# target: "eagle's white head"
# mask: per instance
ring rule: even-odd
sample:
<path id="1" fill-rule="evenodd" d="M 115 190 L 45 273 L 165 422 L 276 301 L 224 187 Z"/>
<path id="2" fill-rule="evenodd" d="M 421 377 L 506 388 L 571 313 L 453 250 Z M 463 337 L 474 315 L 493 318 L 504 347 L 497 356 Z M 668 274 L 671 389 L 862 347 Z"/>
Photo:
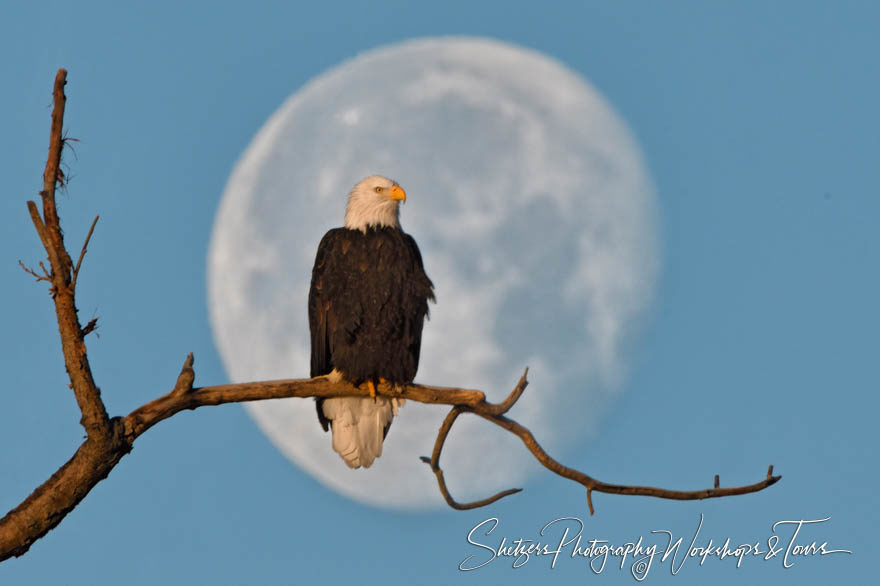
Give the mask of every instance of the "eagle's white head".
<path id="1" fill-rule="evenodd" d="M 344 224 L 346 228 L 360 230 L 365 233 L 369 227 L 392 227 L 399 228 L 399 203 L 406 200 L 406 193 L 396 182 L 381 176 L 369 176 L 357 184 L 350 192 L 346 209 Z"/>

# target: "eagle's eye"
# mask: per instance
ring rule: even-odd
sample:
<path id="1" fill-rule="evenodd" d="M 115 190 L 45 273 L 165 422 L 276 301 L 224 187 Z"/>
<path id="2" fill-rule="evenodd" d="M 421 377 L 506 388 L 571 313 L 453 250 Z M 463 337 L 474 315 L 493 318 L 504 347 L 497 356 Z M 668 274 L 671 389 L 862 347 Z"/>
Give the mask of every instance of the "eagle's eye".
<path id="1" fill-rule="evenodd" d="M 383 189 L 381 186 L 376 186 L 374 189 L 375 192 L 377 193 L 381 193 Z"/>

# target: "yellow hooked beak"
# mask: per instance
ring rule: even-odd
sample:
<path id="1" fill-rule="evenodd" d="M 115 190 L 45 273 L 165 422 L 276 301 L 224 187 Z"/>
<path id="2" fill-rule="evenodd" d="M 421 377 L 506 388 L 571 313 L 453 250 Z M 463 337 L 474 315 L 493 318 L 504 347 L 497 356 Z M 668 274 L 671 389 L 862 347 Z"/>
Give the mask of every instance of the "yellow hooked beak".
<path id="1" fill-rule="evenodd" d="M 390 198 L 393 200 L 397 200 L 405 202 L 406 200 L 406 194 L 404 190 L 400 186 L 396 184 L 392 186 Z"/>

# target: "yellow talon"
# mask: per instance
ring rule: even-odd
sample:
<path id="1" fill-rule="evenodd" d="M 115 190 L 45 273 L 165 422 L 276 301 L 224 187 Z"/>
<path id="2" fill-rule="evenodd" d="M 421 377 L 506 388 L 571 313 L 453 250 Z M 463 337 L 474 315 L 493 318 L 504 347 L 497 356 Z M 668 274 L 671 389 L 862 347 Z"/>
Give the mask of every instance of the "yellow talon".
<path id="1" fill-rule="evenodd" d="M 375 399 L 377 396 L 375 384 L 372 380 L 368 380 L 367 383 L 369 391 L 371 397 Z"/>

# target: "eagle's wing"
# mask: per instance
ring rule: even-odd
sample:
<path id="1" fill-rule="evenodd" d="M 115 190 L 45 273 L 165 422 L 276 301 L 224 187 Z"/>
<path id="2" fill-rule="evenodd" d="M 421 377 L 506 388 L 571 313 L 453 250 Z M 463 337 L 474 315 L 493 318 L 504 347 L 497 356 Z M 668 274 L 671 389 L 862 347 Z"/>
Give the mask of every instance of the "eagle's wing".
<path id="1" fill-rule="evenodd" d="M 417 369 L 420 356 L 420 348 L 424 318 L 429 316 L 428 301 L 435 301 L 432 282 L 425 272 L 420 251 L 414 239 L 411 235 L 404 233 L 404 240 L 410 253 L 413 270 L 408 280 L 409 294 L 416 302 L 419 307 L 418 312 L 409 323 L 411 328 L 409 350 L 413 364 L 413 371 Z"/>
<path id="2" fill-rule="evenodd" d="M 329 374 L 332 370 L 330 345 L 329 318 L 330 303 L 325 293 L 324 277 L 328 267 L 328 263 L 334 256 L 334 250 L 340 241 L 336 230 L 331 230 L 325 234 L 319 245 L 313 270 L 308 300 L 308 311 L 311 340 L 311 359 L 310 376 L 314 377 Z M 324 415 L 322 408 L 323 399 L 316 399 L 316 405 L 318 418 L 325 432 L 329 429 L 329 421 Z"/>

